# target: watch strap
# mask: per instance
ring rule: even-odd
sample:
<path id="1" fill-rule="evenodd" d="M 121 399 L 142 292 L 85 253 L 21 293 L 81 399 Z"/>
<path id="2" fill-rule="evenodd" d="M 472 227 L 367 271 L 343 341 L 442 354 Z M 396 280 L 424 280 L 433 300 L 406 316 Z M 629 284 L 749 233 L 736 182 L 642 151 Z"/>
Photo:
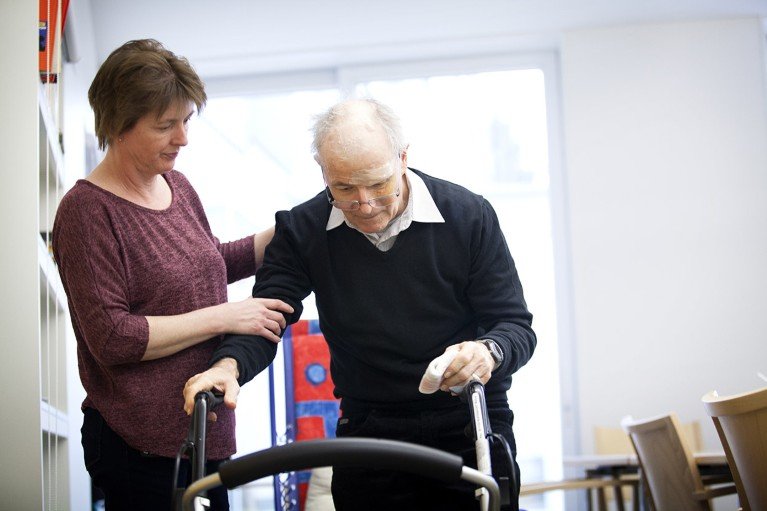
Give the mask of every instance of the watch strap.
<path id="1" fill-rule="evenodd" d="M 478 339 L 475 341 L 483 344 L 487 348 L 491 355 L 494 361 L 494 365 L 493 370 L 494 372 L 502 363 L 504 358 L 503 353 L 498 343 L 491 339 Z"/>

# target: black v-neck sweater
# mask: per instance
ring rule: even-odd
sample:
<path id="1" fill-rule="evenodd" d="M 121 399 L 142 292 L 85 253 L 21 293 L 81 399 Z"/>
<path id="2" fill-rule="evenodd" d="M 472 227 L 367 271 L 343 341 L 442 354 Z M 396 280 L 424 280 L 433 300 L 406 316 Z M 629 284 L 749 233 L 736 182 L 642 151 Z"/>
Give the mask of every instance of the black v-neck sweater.
<path id="1" fill-rule="evenodd" d="M 282 299 L 296 309 L 287 322 L 296 322 L 302 313 L 301 300 L 314 291 L 321 325 L 331 353 L 331 370 L 336 396 L 342 398 L 342 409 L 395 408 L 429 409 L 456 406 L 457 399 L 442 391 L 428 396 L 419 393 L 418 386 L 427 364 L 449 346 L 468 339 L 485 338 L 496 340 L 504 354 L 504 360 L 485 387 L 488 402 L 505 402 L 513 373 L 529 361 L 536 344 L 520 281 L 494 210 L 484 198 L 464 188 L 413 170 L 423 179 L 445 221 L 441 223 L 414 223 L 399 235 L 391 250 L 382 253 L 359 232 L 344 224 L 327 232 L 326 227 L 331 207 L 322 193 L 289 211 L 277 212 L 275 237 L 267 248 L 264 263 L 257 273 L 253 296 Z M 212 362 L 228 356 L 238 360 L 241 384 L 251 379 L 274 359 L 275 345 L 261 338 L 229 335 L 215 353 Z"/>

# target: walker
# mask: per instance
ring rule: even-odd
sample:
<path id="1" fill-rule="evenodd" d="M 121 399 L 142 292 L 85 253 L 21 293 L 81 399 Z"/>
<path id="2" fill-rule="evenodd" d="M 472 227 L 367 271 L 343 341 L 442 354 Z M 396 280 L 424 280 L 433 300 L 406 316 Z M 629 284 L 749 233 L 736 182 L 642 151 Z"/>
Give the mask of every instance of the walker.
<path id="1" fill-rule="evenodd" d="M 273 447 L 222 463 L 217 473 L 205 475 L 205 436 L 208 411 L 222 401 L 210 392 L 201 392 L 196 396 L 189 436 L 178 456 L 189 449 L 192 466 L 192 482 L 179 498 L 182 511 L 205 511 L 209 505 L 205 496 L 206 491 L 221 485 L 233 489 L 255 480 L 275 474 L 331 465 L 336 466 L 360 466 L 401 471 L 434 478 L 449 483 L 463 480 L 477 485 L 476 495 L 482 511 L 518 511 L 517 499 L 512 497 L 510 490 L 516 489 L 516 475 L 509 446 L 502 436 L 491 432 L 482 382 L 474 380 L 461 387 L 451 388 L 470 408 L 471 423 L 477 458 L 477 469 L 465 466 L 461 457 L 439 450 L 407 442 L 369 438 L 338 438 L 301 441 Z M 428 366 L 420 387 L 422 393 L 436 392 L 450 357 L 438 357 Z M 493 477 L 491 460 L 493 452 L 497 453 L 496 459 L 502 461 L 503 471 Z M 179 510 L 177 501 L 174 510 Z"/>
<path id="2" fill-rule="evenodd" d="M 463 466 L 461 457 L 449 453 L 415 444 L 390 440 L 363 438 L 334 438 L 328 439 L 303 441 L 269 448 L 223 463 L 218 472 L 193 482 L 182 495 L 182 507 L 183 511 L 196 511 L 196 499 L 205 492 L 220 485 L 232 489 L 252 481 L 277 473 L 329 465 L 340 466 L 367 466 L 376 468 L 399 470 L 419 475 L 428 476 L 447 482 L 464 480 L 482 487 L 487 493 L 488 510 L 499 511 L 501 495 L 498 485 L 492 477 L 472 468 Z"/>

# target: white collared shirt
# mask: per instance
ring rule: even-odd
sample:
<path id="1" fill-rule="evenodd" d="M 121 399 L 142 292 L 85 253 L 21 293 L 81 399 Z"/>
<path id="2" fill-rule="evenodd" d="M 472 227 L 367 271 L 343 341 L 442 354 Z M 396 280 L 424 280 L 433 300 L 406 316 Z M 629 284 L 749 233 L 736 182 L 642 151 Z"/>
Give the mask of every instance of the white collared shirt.
<path id="1" fill-rule="evenodd" d="M 405 174 L 410 192 L 408 202 L 404 211 L 392 220 L 383 231 L 376 233 L 363 233 L 380 251 L 388 251 L 393 245 L 398 234 L 408 228 L 413 221 L 424 223 L 444 223 L 444 220 L 426 186 L 420 177 L 408 169 Z M 343 213 L 340 209 L 333 207 L 326 226 L 326 230 L 331 230 L 339 226 L 343 223 L 360 232 L 357 228 L 347 221 Z"/>

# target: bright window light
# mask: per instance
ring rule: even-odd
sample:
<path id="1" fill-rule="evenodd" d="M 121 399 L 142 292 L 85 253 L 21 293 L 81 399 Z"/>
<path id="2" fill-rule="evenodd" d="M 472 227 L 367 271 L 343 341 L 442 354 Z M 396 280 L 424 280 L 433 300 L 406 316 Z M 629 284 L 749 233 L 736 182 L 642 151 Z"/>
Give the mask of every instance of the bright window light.
<path id="1" fill-rule="evenodd" d="M 400 115 L 409 143 L 408 164 L 435 177 L 451 180 L 487 197 L 496 210 L 520 275 L 540 343 L 531 362 L 515 375 L 509 398 L 514 413 L 519 462 L 526 482 L 561 477 L 561 441 L 557 326 L 550 196 L 546 100 L 543 70 L 533 68 L 473 73 L 461 73 L 393 80 L 358 81 L 349 88 L 358 96 L 371 96 L 389 105 Z M 340 99 L 340 87 L 317 90 L 212 98 L 200 117 L 192 122 L 188 146 L 181 153 L 177 168 L 186 174 L 200 195 L 214 233 L 224 242 L 272 226 L 276 210 L 289 209 L 323 191 L 322 176 L 310 152 L 312 118 Z M 268 390 L 265 372 L 243 389 L 237 411 L 239 455 L 268 447 L 271 443 L 267 410 Z M 523 501 L 525 509 L 562 509 L 561 495 L 546 495 Z M 249 296 L 253 280 L 230 286 L 230 301 Z M 312 295 L 306 300 L 304 319 L 317 318 Z M 261 488 L 262 495 L 242 499 L 265 499 L 269 489 Z"/>

